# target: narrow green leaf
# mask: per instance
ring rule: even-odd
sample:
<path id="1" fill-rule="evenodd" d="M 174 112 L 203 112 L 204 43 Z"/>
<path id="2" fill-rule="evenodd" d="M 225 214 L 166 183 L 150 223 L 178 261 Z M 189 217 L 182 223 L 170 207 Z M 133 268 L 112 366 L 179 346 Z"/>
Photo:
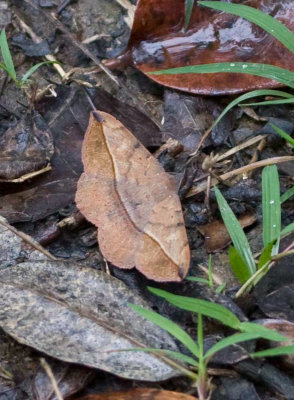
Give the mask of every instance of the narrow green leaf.
<path id="1" fill-rule="evenodd" d="M 259 106 L 272 105 L 285 104 L 289 104 L 294 103 L 294 97 L 282 99 L 276 99 L 259 102 L 251 103 L 246 103 L 240 104 L 240 107 L 254 106 Z"/>
<path id="2" fill-rule="evenodd" d="M 158 296 L 163 298 L 172 304 L 179 308 L 196 313 L 198 313 L 217 320 L 226 325 L 234 329 L 239 329 L 240 322 L 236 315 L 226 308 L 220 305 L 204 300 L 188 297 L 176 295 L 173 294 L 160 289 L 148 287 L 149 291 Z"/>
<path id="3" fill-rule="evenodd" d="M 224 222 L 236 250 L 239 254 L 247 266 L 248 274 L 249 276 L 253 275 L 256 271 L 256 267 L 255 263 L 248 241 L 244 232 L 239 222 L 234 214 L 223 196 L 217 187 L 214 188 L 219 208 Z"/>
<path id="4" fill-rule="evenodd" d="M 265 247 L 276 239 L 276 243 L 273 247 L 272 251 L 272 255 L 278 254 L 279 245 L 279 241 L 281 230 L 281 213 L 280 190 L 279 178 L 278 171 L 276 165 L 271 165 L 264 168 L 262 172 L 262 204 L 263 226 L 263 243 Z"/>
<path id="5" fill-rule="evenodd" d="M 210 254 L 209 253 L 208 269 L 209 285 L 212 290 L 213 290 L 213 281 L 212 264 L 212 255 Z"/>
<path id="6" fill-rule="evenodd" d="M 247 264 L 245 263 L 240 255 L 237 251 L 233 246 L 230 246 L 229 251 L 229 259 L 231 267 L 235 275 L 242 284 L 243 284 L 249 279 L 251 275 L 248 268 Z"/>
<path id="7" fill-rule="evenodd" d="M 274 242 L 270 242 L 263 250 L 261 255 L 260 256 L 258 263 L 258 269 L 262 268 L 271 258 L 272 252 L 273 247 L 276 241 L 272 241 Z"/>
<path id="8" fill-rule="evenodd" d="M 228 105 L 214 122 L 211 128 L 211 129 L 218 124 L 223 117 L 235 106 L 242 102 L 252 98 L 263 96 L 278 96 L 287 98 L 292 97 L 292 95 L 282 91 L 274 90 L 269 90 L 265 89 L 267 90 L 255 90 L 244 94 L 238 97 L 228 104 Z"/>
<path id="9" fill-rule="evenodd" d="M 294 186 L 293 186 L 285 192 L 281 197 L 281 203 L 283 203 L 293 196 L 294 194 Z"/>
<path id="10" fill-rule="evenodd" d="M 282 229 L 281 233 L 281 237 L 283 237 L 293 232 L 294 230 L 294 223 L 290 223 L 290 224 L 286 226 L 286 227 Z"/>
<path id="11" fill-rule="evenodd" d="M 5 65 L 0 62 L 0 68 L 4 70 L 8 73 L 8 70 Z"/>
<path id="12" fill-rule="evenodd" d="M 286 346 L 282 346 L 266 350 L 253 353 L 252 355 L 251 353 L 251 357 L 255 358 L 258 357 L 269 357 L 273 356 L 290 355 L 294 354 L 294 345 L 290 345 Z"/>
<path id="13" fill-rule="evenodd" d="M 222 339 L 214 345 L 207 351 L 205 355 L 205 359 L 206 359 L 210 357 L 217 352 L 221 350 L 234 344 L 236 344 L 247 341 L 255 339 L 260 338 L 260 334 L 258 333 L 238 333 L 231 336 Z"/>
<path id="14" fill-rule="evenodd" d="M 272 123 L 270 124 L 275 131 L 283 138 L 293 147 L 294 147 L 294 140 L 291 136 L 281 129 Z"/>
<path id="15" fill-rule="evenodd" d="M 7 69 L 6 70 L 14 81 L 16 81 L 16 74 L 13 61 L 11 55 L 9 48 L 5 31 L 5 29 L 3 28 L 0 35 L 0 46 L 2 55 L 4 62 L 5 65 Z"/>
<path id="16" fill-rule="evenodd" d="M 198 4 L 211 8 L 222 11 L 239 16 L 257 25 L 273 36 L 292 52 L 294 55 L 294 33 L 290 30 L 278 20 L 263 12 L 255 8 L 244 5 L 228 3 L 217 1 L 199 1 Z"/>
<path id="17" fill-rule="evenodd" d="M 160 327 L 168 332 L 181 342 L 191 353 L 197 357 L 199 356 L 199 349 L 196 343 L 185 331 L 172 321 L 166 318 L 155 312 L 133 304 L 128 304 L 130 308 L 131 308 L 142 316 Z"/>
<path id="18" fill-rule="evenodd" d="M 51 64 L 60 64 L 59 62 L 55 61 L 43 61 L 45 62 L 41 62 L 37 64 L 36 64 L 27 71 L 24 75 L 21 80 L 21 85 L 23 85 L 30 77 L 38 68 L 44 65 Z"/>
<path id="19" fill-rule="evenodd" d="M 226 286 L 226 282 L 224 282 L 218 286 L 215 291 L 217 292 L 215 293 L 220 293 L 224 290 Z"/>
<path id="20" fill-rule="evenodd" d="M 250 322 L 242 322 L 240 325 L 240 329 L 242 332 L 251 333 L 255 333 L 260 335 L 260 338 L 263 338 L 268 340 L 277 341 L 289 341 L 289 338 L 286 337 L 274 330 L 258 324 Z"/>
<path id="21" fill-rule="evenodd" d="M 178 360 L 196 367 L 198 367 L 198 364 L 196 360 L 191 357 L 188 356 L 179 352 L 177 352 L 165 349 L 149 348 L 143 348 L 139 347 L 139 348 L 113 350 L 112 352 L 127 352 L 140 351 L 145 352 L 156 353 L 168 356 Z"/>
<path id="22" fill-rule="evenodd" d="M 209 281 L 206 279 L 194 277 L 190 276 L 192 277 L 187 277 L 186 280 L 195 282 L 204 283 L 208 285 L 209 285 Z"/>
<path id="23" fill-rule="evenodd" d="M 184 27 L 185 31 L 186 31 L 189 25 L 192 12 L 194 4 L 194 0 L 185 0 L 185 22 Z"/>
<path id="24" fill-rule="evenodd" d="M 227 62 L 223 63 L 218 63 L 188 66 L 150 72 L 148 74 L 158 75 L 165 74 L 178 74 L 197 73 L 201 74 L 220 73 L 238 73 L 254 75 L 274 80 L 292 88 L 294 88 L 294 72 L 272 65 L 268 64 L 241 62 Z"/>

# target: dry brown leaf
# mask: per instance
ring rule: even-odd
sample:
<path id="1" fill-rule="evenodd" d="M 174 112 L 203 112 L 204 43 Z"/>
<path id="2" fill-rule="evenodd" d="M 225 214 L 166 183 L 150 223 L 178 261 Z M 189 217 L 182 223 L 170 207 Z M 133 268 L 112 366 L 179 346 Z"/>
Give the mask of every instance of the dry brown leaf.
<path id="1" fill-rule="evenodd" d="M 231 241 L 230 236 L 226 228 L 224 223 L 220 221 L 215 221 L 202 226 L 197 226 L 198 231 L 204 236 L 205 240 L 205 250 L 209 253 L 220 250 L 226 247 Z M 255 215 L 247 213 L 249 214 L 245 214 L 238 219 L 242 227 L 243 228 L 252 225 L 256 220 Z"/>
<path id="2" fill-rule="evenodd" d="M 84 172 L 79 180 L 76 196 L 77 206 L 87 219 L 98 227 L 98 242 L 104 257 L 118 267 L 129 269 L 135 267 L 149 278 L 158 281 L 180 281 L 185 277 L 188 271 L 190 259 L 190 253 L 183 218 L 180 201 L 176 193 L 171 179 L 165 172 L 158 162 L 122 123 L 109 114 L 102 112 L 92 112 L 83 145 L 82 155 L 84 167 Z"/>
<path id="3" fill-rule="evenodd" d="M 186 394 L 172 391 L 162 390 L 150 388 L 139 388 L 135 389 L 131 389 L 126 391 L 120 391 L 94 395 L 88 395 L 75 400 L 197 400 L 197 398 Z"/>

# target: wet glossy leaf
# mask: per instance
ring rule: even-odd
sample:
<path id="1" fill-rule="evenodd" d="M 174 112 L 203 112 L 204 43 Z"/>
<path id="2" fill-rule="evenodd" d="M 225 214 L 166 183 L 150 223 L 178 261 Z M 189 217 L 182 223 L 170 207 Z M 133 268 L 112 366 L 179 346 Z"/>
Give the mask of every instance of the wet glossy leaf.
<path id="1" fill-rule="evenodd" d="M 191 396 L 183 393 L 163 390 L 150 388 L 138 388 L 132 389 L 126 391 L 108 392 L 104 394 L 88 395 L 75 400 L 197 400 L 196 396 Z"/>
<path id="2" fill-rule="evenodd" d="M 284 69 L 293 70 L 294 54 L 270 34 L 258 26 L 238 16 L 214 10 L 201 6 L 195 2 L 187 31 L 184 33 L 186 10 L 185 5 L 187 0 L 138 0 L 135 18 L 129 43 L 127 49 L 123 55 L 108 65 L 120 62 L 132 64 L 147 74 L 153 71 L 197 65 L 196 66 L 223 62 L 232 63 L 241 63 L 246 66 L 250 63 L 273 64 Z M 211 74 L 191 74 L 183 76 L 179 74 L 167 75 L 147 75 L 152 79 L 159 83 L 175 88 L 190 92 L 202 94 L 214 94 L 235 93 L 264 88 L 272 88 L 280 85 L 275 81 L 256 76 L 251 76 L 247 74 L 215 73 Z M 262 11 L 276 18 L 292 31 L 294 30 L 294 1 L 290 0 L 286 3 L 278 0 L 248 0 L 246 5 Z M 232 0 L 217 4 L 231 6 Z M 242 4 L 243 0 L 238 0 L 233 3 Z"/>
<path id="3" fill-rule="evenodd" d="M 279 177 L 277 168 L 275 165 L 271 165 L 264 168 L 262 174 L 262 203 L 263 225 L 263 243 L 265 247 L 270 243 L 276 240 L 272 250 L 272 255 L 277 254 L 279 247 L 279 240 L 281 232 L 281 213 L 280 190 Z"/>
<path id="4" fill-rule="evenodd" d="M 0 325 L 10 335 L 18 341 L 62 361 L 70 362 L 104 370 L 126 378 L 152 381 L 163 380 L 180 373 L 152 354 L 139 352 L 119 352 L 115 350 L 139 347 L 163 347 L 174 351 L 178 350 L 172 338 L 160 328 L 141 317 L 127 306 L 127 302 L 130 301 L 148 308 L 147 304 L 120 281 L 99 271 L 65 262 L 42 261 L 38 262 L 27 262 L 0 270 Z"/>
<path id="5" fill-rule="evenodd" d="M 104 257 L 120 268 L 136 268 L 150 279 L 161 281 L 181 281 L 186 275 L 189 267 L 190 255 L 180 202 L 170 178 L 158 162 L 143 146 L 122 123 L 107 113 L 99 112 L 92 112 L 83 147 L 83 154 L 84 172 L 79 181 L 76 197 L 77 206 L 86 218 L 98 227 L 98 242 Z"/>

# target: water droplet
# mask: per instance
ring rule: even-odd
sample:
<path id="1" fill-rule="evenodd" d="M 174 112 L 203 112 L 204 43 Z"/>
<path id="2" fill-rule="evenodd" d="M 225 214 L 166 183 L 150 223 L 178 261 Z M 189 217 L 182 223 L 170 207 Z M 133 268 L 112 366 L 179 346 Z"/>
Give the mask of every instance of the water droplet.
<path id="1" fill-rule="evenodd" d="M 271 199 L 270 204 L 274 204 L 275 203 L 273 199 L 272 201 Z"/>
<path id="2" fill-rule="evenodd" d="M 276 228 L 276 226 L 277 225 L 273 224 L 273 228 Z"/>
<path id="3" fill-rule="evenodd" d="M 241 68 L 245 69 L 249 66 L 245 64 L 241 66 L 243 67 Z"/>
<path id="4" fill-rule="evenodd" d="M 233 63 L 231 63 L 230 66 L 233 67 L 236 65 Z"/>

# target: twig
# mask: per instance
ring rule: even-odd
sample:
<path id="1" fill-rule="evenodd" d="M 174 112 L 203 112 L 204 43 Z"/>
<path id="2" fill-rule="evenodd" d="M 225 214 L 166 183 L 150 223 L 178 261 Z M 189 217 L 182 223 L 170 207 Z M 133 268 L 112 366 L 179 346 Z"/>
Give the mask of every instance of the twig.
<path id="1" fill-rule="evenodd" d="M 40 358 L 40 363 L 50 380 L 55 394 L 58 400 L 63 400 L 63 397 L 59 389 L 55 378 L 51 368 L 50 366 L 44 358 Z"/>
<path id="2" fill-rule="evenodd" d="M 216 274 L 212 272 L 213 281 L 218 285 L 224 284 L 223 283 L 223 282 Z M 206 267 L 201 264 L 196 265 L 208 276 L 209 276 L 209 272 L 207 267 Z"/>
<path id="3" fill-rule="evenodd" d="M 50 259 L 54 261 L 58 260 L 59 259 L 55 257 L 32 238 L 28 235 L 18 230 L 9 224 L 4 217 L 0 216 L 0 224 L 18 236 L 26 242 L 37 250 L 41 252 Z"/>
<path id="4" fill-rule="evenodd" d="M 267 135 L 258 135 L 238 145 L 224 153 L 218 156 L 217 161 L 218 162 L 229 157 L 234 154 L 261 141 L 266 138 Z"/>
<path id="5" fill-rule="evenodd" d="M 280 157 L 275 157 L 259 161 L 242 167 L 226 173 L 219 176 L 219 178 L 223 180 L 224 181 L 241 174 L 244 174 L 257 168 L 258 168 L 273 164 L 277 164 L 290 161 L 294 161 L 294 156 L 284 156 Z M 196 187 L 192 187 L 186 196 L 186 197 L 190 197 L 205 191 L 206 187 L 206 183 L 202 183 Z M 217 181 L 216 179 L 212 179 L 212 185 L 216 185 Z"/>
<path id="6" fill-rule="evenodd" d="M 13 179 L 6 180 L 4 179 L 0 179 L 0 183 L 1 182 L 20 183 L 44 173 L 49 171 L 53 169 L 49 163 L 47 166 L 37 171 L 31 172 L 21 176 L 21 177 Z"/>

